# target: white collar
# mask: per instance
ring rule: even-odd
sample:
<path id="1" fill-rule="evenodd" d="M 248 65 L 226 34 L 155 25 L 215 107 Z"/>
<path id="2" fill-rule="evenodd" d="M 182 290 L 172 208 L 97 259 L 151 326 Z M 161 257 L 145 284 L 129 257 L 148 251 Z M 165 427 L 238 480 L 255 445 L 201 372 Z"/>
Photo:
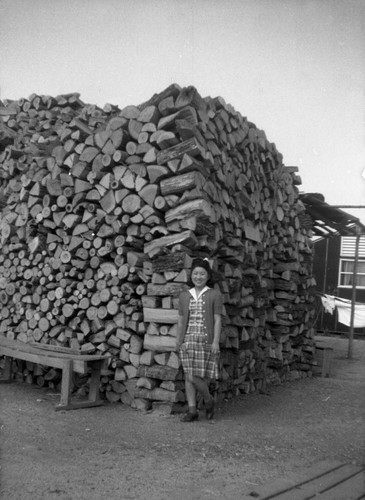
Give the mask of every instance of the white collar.
<path id="1" fill-rule="evenodd" d="M 195 287 L 191 288 L 189 291 L 190 293 L 196 301 L 198 300 L 201 295 L 211 287 L 205 286 L 198 295 L 197 295 Z"/>

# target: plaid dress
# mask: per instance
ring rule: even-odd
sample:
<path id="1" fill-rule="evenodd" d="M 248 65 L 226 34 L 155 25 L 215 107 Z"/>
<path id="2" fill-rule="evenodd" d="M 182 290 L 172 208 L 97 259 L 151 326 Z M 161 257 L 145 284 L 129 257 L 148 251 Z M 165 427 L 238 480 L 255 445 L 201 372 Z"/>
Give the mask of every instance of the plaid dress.
<path id="1" fill-rule="evenodd" d="M 207 336 L 204 332 L 204 318 L 202 309 L 204 293 L 196 300 L 191 297 L 189 308 L 189 320 L 183 344 L 181 345 L 179 354 L 184 372 L 194 376 L 212 379 L 218 379 L 218 365 L 219 353 L 216 354 L 211 352 L 211 345 L 207 343 Z"/>

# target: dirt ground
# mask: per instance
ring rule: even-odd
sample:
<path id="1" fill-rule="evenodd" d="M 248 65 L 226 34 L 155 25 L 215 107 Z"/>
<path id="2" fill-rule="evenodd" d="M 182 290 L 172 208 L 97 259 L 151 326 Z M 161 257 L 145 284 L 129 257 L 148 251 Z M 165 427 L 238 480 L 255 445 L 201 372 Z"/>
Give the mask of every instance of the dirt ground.
<path id="1" fill-rule="evenodd" d="M 255 491 L 256 486 L 277 478 L 293 476 L 316 463 L 328 459 L 348 463 L 365 464 L 365 340 L 354 340 L 354 360 L 347 360 L 347 339 L 321 337 L 323 343 L 334 348 L 333 372 L 330 378 L 306 378 L 271 387 L 269 395 L 254 394 L 242 396 L 219 404 L 215 420 L 211 422 L 204 419 L 193 423 L 181 423 L 178 415 L 165 415 L 160 411 L 144 413 L 119 404 L 80 410 L 55 412 L 53 407 L 59 397 L 45 389 L 18 383 L 0 385 L 1 465 L 0 499 L 25 500 L 119 499 L 152 500 L 179 499 L 184 500 L 239 499 Z"/>

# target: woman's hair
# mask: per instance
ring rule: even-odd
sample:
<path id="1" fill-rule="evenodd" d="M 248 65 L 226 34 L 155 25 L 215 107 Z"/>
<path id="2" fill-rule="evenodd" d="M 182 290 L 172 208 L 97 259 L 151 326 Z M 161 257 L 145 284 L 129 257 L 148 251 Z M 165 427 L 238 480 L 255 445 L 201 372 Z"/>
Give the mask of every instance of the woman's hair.
<path id="1" fill-rule="evenodd" d="M 193 271 L 196 267 L 200 267 L 206 270 L 208 274 L 208 277 L 207 286 L 213 286 L 212 277 L 212 270 L 210 265 L 208 259 L 199 258 L 195 258 L 192 262 L 191 269 L 190 279 L 188 283 L 190 287 L 191 286 L 194 286 L 192 282 L 191 277 Z"/>

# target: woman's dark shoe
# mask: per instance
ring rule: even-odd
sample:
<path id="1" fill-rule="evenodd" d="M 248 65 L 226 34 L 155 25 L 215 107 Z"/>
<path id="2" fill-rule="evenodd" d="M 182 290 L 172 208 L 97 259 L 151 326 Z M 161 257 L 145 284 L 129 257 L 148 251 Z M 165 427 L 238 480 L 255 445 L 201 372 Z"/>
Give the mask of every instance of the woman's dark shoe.
<path id="1" fill-rule="evenodd" d="M 194 413 L 188 412 L 181 418 L 181 422 L 192 422 L 199 419 L 199 414 L 198 412 Z"/>
<path id="2" fill-rule="evenodd" d="M 212 420 L 214 418 L 215 404 L 214 400 L 212 397 L 211 399 L 206 405 L 206 417 L 208 420 Z"/>

